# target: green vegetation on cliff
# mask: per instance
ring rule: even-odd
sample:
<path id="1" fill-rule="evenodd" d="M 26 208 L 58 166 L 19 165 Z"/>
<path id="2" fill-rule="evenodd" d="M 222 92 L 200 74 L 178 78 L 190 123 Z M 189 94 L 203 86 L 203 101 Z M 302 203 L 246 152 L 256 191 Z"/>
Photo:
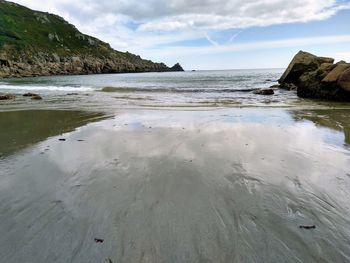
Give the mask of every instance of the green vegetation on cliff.
<path id="1" fill-rule="evenodd" d="M 120 52 L 111 48 L 109 44 L 87 35 L 80 33 L 74 25 L 70 24 L 62 18 L 56 15 L 32 10 L 23 6 L 11 2 L 0 0 L 0 66 L 7 66 L 7 69 L 0 69 L 0 76 L 6 76 L 5 71 L 10 76 L 15 74 L 23 65 L 12 70 L 13 65 L 18 66 L 16 63 L 22 63 L 31 65 L 37 63 L 42 64 L 47 68 L 49 62 L 54 62 L 57 64 L 52 66 L 52 70 L 47 72 L 43 72 L 43 75 L 54 74 L 72 74 L 122 72 L 163 71 L 168 71 L 172 70 L 177 71 L 182 69 L 181 67 L 169 68 L 162 63 L 154 63 L 149 60 L 144 60 L 139 57 L 128 52 Z M 26 67 L 26 73 L 23 75 L 41 75 L 40 68 L 32 67 Z M 67 63 L 74 63 L 69 69 Z M 38 71 L 31 74 L 30 70 Z"/>

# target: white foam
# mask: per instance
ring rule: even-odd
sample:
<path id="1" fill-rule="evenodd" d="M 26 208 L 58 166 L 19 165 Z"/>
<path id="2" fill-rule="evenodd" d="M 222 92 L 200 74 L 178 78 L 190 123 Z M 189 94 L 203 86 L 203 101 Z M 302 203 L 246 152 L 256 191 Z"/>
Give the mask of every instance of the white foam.
<path id="1" fill-rule="evenodd" d="M 91 87 L 85 86 L 80 86 L 76 87 L 72 86 L 52 86 L 24 85 L 8 85 L 0 84 L 0 91 L 4 90 L 9 91 L 56 91 L 60 91 L 64 92 L 68 91 L 83 92 L 95 90 Z"/>

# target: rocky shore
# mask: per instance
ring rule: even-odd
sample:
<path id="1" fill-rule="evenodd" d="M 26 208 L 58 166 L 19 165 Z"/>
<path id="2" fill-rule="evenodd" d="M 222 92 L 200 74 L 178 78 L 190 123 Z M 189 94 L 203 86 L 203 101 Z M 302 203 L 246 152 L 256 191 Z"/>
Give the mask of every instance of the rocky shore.
<path id="1" fill-rule="evenodd" d="M 183 71 L 182 67 L 178 64 L 168 68 L 164 63 L 154 63 L 150 61 L 145 63 L 131 62 L 117 56 L 111 56 L 106 58 L 102 58 L 86 55 L 67 57 L 60 57 L 56 54 L 40 53 L 30 57 L 26 55 L 19 59 L 12 60 L 5 56 L 0 56 L 0 77 L 26 77 L 39 76 L 62 75 L 77 75 L 94 74 L 117 73 L 157 72 L 178 71 Z"/>
<path id="2" fill-rule="evenodd" d="M 300 51 L 295 56 L 282 76 L 279 80 L 280 88 L 291 90 L 296 90 L 299 97 L 315 99 L 320 99 L 338 101 L 350 101 L 350 64 L 343 61 L 335 63 L 333 58 L 321 57 L 302 51 Z"/>

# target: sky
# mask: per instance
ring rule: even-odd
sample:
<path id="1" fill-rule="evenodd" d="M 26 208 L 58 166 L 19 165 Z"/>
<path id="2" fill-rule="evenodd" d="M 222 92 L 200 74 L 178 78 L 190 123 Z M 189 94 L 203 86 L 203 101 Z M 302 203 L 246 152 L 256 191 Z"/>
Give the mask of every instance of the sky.
<path id="1" fill-rule="evenodd" d="M 172 65 L 178 62 L 187 70 L 279 68 L 285 68 L 298 50 L 303 50 L 319 55 L 333 57 L 337 60 L 345 60 L 350 62 L 350 0 L 189 0 L 58 0 L 12 0 L 33 9 L 58 14 L 73 24 L 83 33 L 94 36 L 108 43 L 114 48 L 121 51 L 127 51 L 140 55 L 144 58 Z"/>

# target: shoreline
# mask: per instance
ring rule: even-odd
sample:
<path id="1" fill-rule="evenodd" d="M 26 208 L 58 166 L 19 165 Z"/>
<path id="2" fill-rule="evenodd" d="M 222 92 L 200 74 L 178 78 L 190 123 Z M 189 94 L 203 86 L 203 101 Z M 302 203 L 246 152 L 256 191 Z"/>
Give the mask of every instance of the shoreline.
<path id="1" fill-rule="evenodd" d="M 190 72 L 192 71 L 178 70 L 172 70 L 169 68 L 170 69 L 156 70 L 135 71 L 126 71 L 114 72 L 88 73 L 90 72 L 84 73 L 80 73 L 82 72 L 76 73 L 70 73 L 54 74 L 50 74 L 38 75 L 33 73 L 32 75 L 15 75 L 1 76 L 0 74 L 0 80 L 17 79 L 35 78 L 42 77 L 54 77 L 75 76 L 84 76 L 103 75 L 124 74 L 133 74 L 152 73 L 156 73 L 177 72 Z"/>

